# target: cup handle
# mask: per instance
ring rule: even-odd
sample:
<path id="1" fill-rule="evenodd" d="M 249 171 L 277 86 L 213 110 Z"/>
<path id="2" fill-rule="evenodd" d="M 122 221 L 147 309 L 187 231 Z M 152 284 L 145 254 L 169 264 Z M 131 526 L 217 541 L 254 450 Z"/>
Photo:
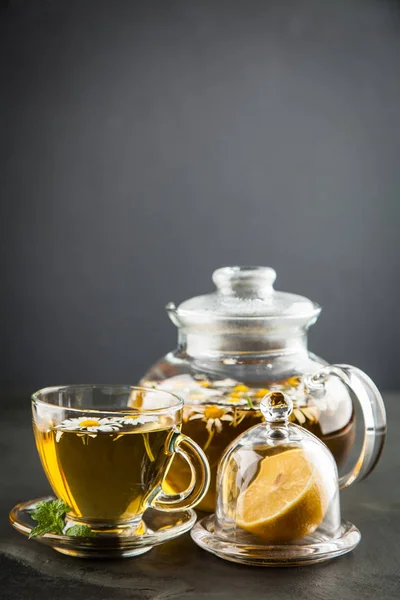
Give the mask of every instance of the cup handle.
<path id="1" fill-rule="evenodd" d="M 339 478 L 339 488 L 343 489 L 355 482 L 360 481 L 368 476 L 377 464 L 383 448 L 386 436 L 386 414 L 382 396 L 374 383 L 364 372 L 357 368 L 349 365 L 337 364 L 327 366 L 305 378 L 305 389 L 317 402 L 325 393 L 325 385 L 330 376 L 334 376 L 347 386 L 352 394 L 358 401 L 361 407 L 364 420 L 364 438 L 361 452 L 353 469 L 345 475 Z"/>
<path id="2" fill-rule="evenodd" d="M 170 443 L 169 451 L 174 454 L 179 454 L 188 463 L 191 473 L 191 480 L 187 489 L 180 493 L 174 494 L 167 494 L 161 489 L 151 503 L 152 507 L 159 510 L 170 511 L 179 511 L 191 508 L 198 504 L 204 497 L 208 490 L 210 482 L 210 469 L 208 461 L 202 449 L 190 438 L 179 432 L 174 433 Z"/>

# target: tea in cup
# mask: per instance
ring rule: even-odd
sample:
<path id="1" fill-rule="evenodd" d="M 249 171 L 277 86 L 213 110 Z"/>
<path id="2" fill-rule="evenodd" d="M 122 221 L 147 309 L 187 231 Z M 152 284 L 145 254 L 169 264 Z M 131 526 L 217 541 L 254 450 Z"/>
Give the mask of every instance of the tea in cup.
<path id="1" fill-rule="evenodd" d="M 180 432 L 182 420 L 182 400 L 173 394 L 156 390 L 120 385 L 70 385 L 72 386 L 46 388 L 35 393 L 32 397 L 34 435 L 43 468 L 56 496 L 64 501 L 71 509 L 67 516 L 69 521 L 86 524 L 94 530 L 109 531 L 138 525 L 147 507 L 168 511 L 177 511 L 195 506 L 207 492 L 210 474 L 207 459 L 199 446 Z M 177 494 L 166 494 L 162 486 L 172 460 L 175 454 L 180 455 L 190 466 L 191 480 L 187 489 Z"/>

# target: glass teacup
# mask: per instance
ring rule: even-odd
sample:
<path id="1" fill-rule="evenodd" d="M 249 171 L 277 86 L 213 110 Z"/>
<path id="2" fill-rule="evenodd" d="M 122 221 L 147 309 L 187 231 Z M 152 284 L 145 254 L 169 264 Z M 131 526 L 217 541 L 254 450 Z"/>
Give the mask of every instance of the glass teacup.
<path id="1" fill-rule="evenodd" d="M 201 501 L 208 489 L 210 476 L 208 462 L 201 448 L 192 440 L 180 432 L 182 420 L 182 399 L 168 392 L 123 385 L 72 385 L 42 389 L 32 395 L 33 425 L 36 443 L 44 471 L 56 496 L 64 501 L 71 509 L 67 516 L 69 521 L 86 524 L 94 530 L 114 531 L 127 527 L 137 527 L 146 508 L 150 507 L 166 511 L 177 511 L 192 507 Z M 191 480 L 187 489 L 179 493 L 167 494 L 162 486 L 172 460 L 175 454 L 180 455 L 190 466 Z"/>

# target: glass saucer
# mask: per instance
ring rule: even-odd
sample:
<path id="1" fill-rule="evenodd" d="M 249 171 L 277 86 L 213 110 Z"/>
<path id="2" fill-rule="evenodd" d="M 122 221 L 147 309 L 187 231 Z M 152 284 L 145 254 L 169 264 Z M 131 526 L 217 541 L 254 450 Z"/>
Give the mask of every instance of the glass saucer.
<path id="1" fill-rule="evenodd" d="M 125 530 L 123 534 L 97 534 L 95 538 L 84 538 L 71 536 L 51 534 L 35 537 L 30 541 L 35 541 L 51 547 L 58 552 L 73 556 L 87 558 L 112 558 L 137 556 L 151 550 L 155 546 L 177 537 L 190 530 L 196 521 L 196 514 L 194 510 L 184 510 L 177 512 L 165 512 L 152 509 L 148 509 L 145 513 L 141 524 L 138 528 Z M 9 519 L 12 526 L 23 535 L 28 536 L 36 524 L 31 518 L 30 514 L 39 501 L 51 501 L 56 498 L 49 496 L 17 504 L 10 512 Z"/>
<path id="2" fill-rule="evenodd" d="M 321 534 L 317 536 L 313 534 L 312 541 L 308 542 L 306 537 L 300 544 L 262 545 L 243 543 L 216 536 L 214 528 L 216 515 L 212 514 L 200 520 L 191 531 L 191 536 L 197 545 L 223 559 L 242 564 L 258 566 L 297 566 L 308 565 L 332 559 L 351 551 L 357 546 L 361 538 L 359 530 L 351 523 L 342 520 L 340 534 L 338 538 L 325 537 Z"/>

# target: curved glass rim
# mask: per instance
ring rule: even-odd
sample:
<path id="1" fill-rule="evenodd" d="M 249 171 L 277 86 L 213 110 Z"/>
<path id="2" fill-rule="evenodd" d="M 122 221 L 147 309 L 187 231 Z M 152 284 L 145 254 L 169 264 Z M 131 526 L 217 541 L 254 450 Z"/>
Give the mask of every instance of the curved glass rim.
<path id="1" fill-rule="evenodd" d="M 224 315 L 217 313 L 208 313 L 205 311 L 182 309 L 178 306 L 176 310 L 177 315 L 188 318 L 189 317 L 196 319 L 204 318 L 209 321 L 257 321 L 255 320 L 270 322 L 270 321 L 287 320 L 292 321 L 299 320 L 311 319 L 315 317 L 318 317 L 323 307 L 314 301 L 313 304 L 312 310 L 296 314 L 282 315 Z"/>
<path id="2" fill-rule="evenodd" d="M 66 410 L 78 413 L 103 414 L 126 414 L 131 412 L 140 413 L 160 414 L 181 410 L 184 404 L 183 399 L 179 396 L 171 392 L 142 386 L 137 386 L 126 384 L 72 384 L 68 385 L 51 386 L 39 389 L 31 395 L 31 400 L 34 405 L 40 404 L 51 407 L 55 409 Z M 48 394 L 54 392 L 66 390 L 75 390 L 84 389 L 97 389 L 110 388 L 128 392 L 130 391 L 149 392 L 153 394 L 167 395 L 177 401 L 169 406 L 150 408 L 137 408 L 129 407 L 110 409 L 104 408 L 87 408 L 83 407 L 79 408 L 57 405 L 40 398 L 39 395 Z"/>

